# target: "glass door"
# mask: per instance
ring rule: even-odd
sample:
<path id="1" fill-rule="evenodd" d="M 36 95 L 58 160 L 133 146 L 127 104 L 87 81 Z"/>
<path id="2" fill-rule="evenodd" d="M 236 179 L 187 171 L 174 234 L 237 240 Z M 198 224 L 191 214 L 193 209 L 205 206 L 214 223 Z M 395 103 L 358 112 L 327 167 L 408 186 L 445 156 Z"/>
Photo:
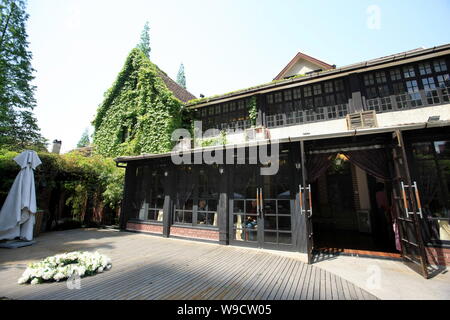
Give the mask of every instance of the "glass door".
<path id="1" fill-rule="evenodd" d="M 261 222 L 258 194 L 259 188 L 259 169 L 257 165 L 247 165 L 237 165 L 234 167 L 232 189 L 230 197 L 230 243 L 240 245 L 255 247 L 259 247 L 260 238 L 259 229 Z"/>
<path id="2" fill-rule="evenodd" d="M 293 220 L 295 212 L 295 195 L 293 173 L 293 166 L 288 144 L 284 148 L 280 148 L 278 163 L 279 167 L 278 172 L 274 175 L 261 175 L 261 165 L 235 165 L 232 177 L 232 190 L 230 196 L 230 244 L 240 245 L 271 249 L 288 250 L 295 250 L 295 242 Z"/>
<path id="3" fill-rule="evenodd" d="M 293 194 L 293 174 L 294 174 L 292 162 L 290 155 L 290 150 L 287 145 L 283 148 L 280 148 L 279 161 L 279 171 L 274 175 L 261 176 L 260 198 L 262 199 L 261 212 L 261 224 L 263 232 L 261 239 L 261 247 L 269 249 L 290 250 L 296 249 L 294 245 L 295 243 L 293 235 L 293 217 L 295 213 L 295 194 Z"/>

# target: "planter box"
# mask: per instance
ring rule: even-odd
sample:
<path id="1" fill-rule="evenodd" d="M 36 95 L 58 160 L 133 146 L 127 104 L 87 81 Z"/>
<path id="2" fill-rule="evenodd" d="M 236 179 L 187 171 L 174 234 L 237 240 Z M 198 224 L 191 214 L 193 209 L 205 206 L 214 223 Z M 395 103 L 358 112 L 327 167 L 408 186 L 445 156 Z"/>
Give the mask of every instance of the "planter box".
<path id="1" fill-rule="evenodd" d="M 245 129 L 245 135 L 246 141 L 253 141 L 264 140 L 269 139 L 269 130 L 265 127 L 253 127 L 251 128 Z"/>

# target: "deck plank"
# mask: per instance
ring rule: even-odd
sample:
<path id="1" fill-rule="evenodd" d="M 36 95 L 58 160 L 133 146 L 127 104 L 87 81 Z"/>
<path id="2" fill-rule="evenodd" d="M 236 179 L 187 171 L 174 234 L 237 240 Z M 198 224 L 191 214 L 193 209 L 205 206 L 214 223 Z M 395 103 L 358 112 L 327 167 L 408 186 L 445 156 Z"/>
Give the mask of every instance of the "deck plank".
<path id="1" fill-rule="evenodd" d="M 305 299 L 377 299 L 373 295 L 349 282 L 314 265 L 307 265 L 294 256 L 275 252 L 173 239 L 136 233 L 79 229 L 62 232 L 44 233 L 33 246 L 19 250 L 3 251 L 0 257 L 0 291 L 3 295 L 13 299 L 43 299 L 47 300 L 100 299 L 112 300 L 119 299 L 162 299 L 201 300 L 244 299 L 256 300 L 265 299 L 288 299 L 292 300 Z M 68 290 L 66 282 L 35 285 L 18 285 L 16 282 L 25 269 L 27 263 L 38 260 L 50 255 L 77 250 L 98 251 L 111 257 L 113 264 L 113 269 L 91 277 L 81 278 L 81 290 Z"/>

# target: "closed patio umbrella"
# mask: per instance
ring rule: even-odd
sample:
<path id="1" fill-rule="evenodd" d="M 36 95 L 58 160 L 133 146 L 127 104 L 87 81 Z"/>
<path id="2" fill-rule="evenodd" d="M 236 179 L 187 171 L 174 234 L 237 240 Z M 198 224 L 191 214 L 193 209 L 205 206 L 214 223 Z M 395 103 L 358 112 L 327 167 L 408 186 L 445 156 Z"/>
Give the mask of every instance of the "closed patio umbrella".
<path id="1" fill-rule="evenodd" d="M 42 163 L 35 151 L 30 150 L 26 150 L 13 159 L 19 165 L 21 169 L 16 178 L 11 188 L 0 212 L 0 240 L 20 238 L 29 241 L 33 239 L 33 228 L 35 221 L 35 214 L 37 210 L 36 199 L 34 175 L 34 169 Z"/>

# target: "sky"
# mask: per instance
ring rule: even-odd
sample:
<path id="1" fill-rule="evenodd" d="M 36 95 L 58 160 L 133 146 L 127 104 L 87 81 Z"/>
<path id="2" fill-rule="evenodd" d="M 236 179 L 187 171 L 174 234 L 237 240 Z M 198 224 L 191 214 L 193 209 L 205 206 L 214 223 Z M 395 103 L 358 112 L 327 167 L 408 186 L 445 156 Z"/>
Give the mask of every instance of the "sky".
<path id="1" fill-rule="evenodd" d="M 188 90 L 197 97 L 201 94 L 209 96 L 270 82 L 299 51 L 339 67 L 420 47 L 430 47 L 450 43 L 450 0 L 316 0 L 312 1 L 294 0 L 162 0 L 158 1 L 148 0 L 28 0 L 27 12 L 30 16 L 27 26 L 35 76 L 37 106 L 35 112 L 42 133 L 50 142 L 57 139 L 62 141 L 62 153 L 74 149 L 86 127 L 92 133 L 91 123 L 105 91 L 112 85 L 128 54 L 137 45 L 146 20 L 150 24 L 151 60 L 175 80 L 181 62 L 184 64 Z"/>

